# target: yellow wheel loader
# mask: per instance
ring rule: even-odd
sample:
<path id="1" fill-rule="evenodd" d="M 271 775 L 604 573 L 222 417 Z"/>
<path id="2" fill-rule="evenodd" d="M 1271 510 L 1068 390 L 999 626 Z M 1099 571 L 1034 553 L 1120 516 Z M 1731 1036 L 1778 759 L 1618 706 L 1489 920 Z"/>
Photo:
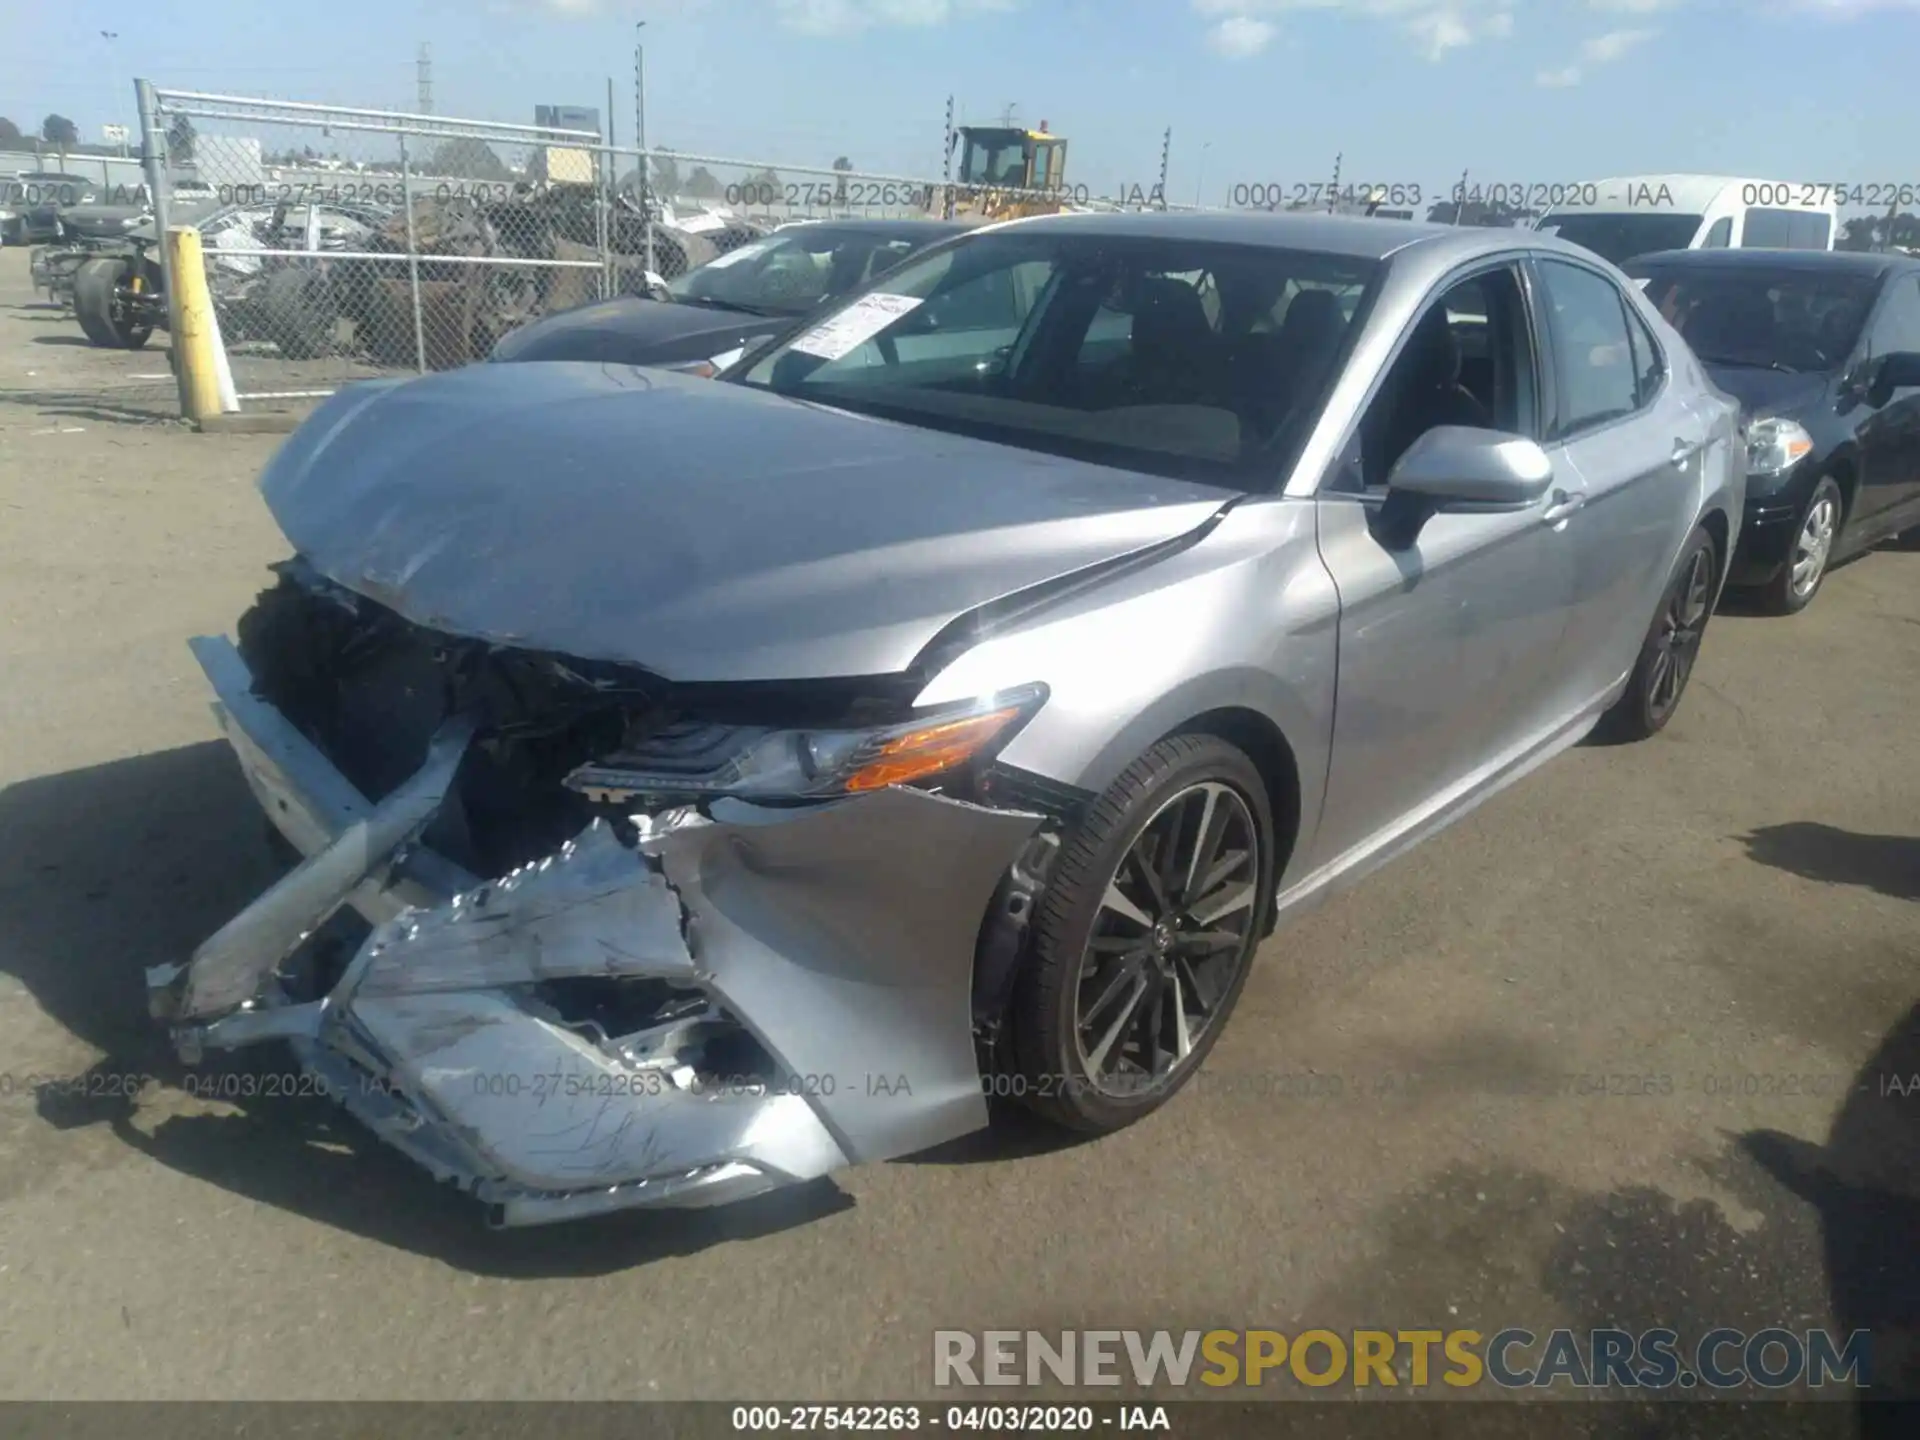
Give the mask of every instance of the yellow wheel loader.
<path id="1" fill-rule="evenodd" d="M 998 220 L 1061 212 L 1086 198 L 1070 192 L 1064 181 L 1066 139 L 1048 132 L 1045 120 L 1036 131 L 1014 126 L 957 126 L 952 142 L 961 150 L 959 170 L 942 203 L 942 212 L 947 218 L 965 217 Z"/>

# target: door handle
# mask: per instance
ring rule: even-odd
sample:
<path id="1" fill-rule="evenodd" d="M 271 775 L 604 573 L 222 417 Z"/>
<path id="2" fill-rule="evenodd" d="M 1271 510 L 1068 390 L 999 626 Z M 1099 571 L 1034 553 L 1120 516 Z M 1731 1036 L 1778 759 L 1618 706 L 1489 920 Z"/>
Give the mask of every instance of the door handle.
<path id="1" fill-rule="evenodd" d="M 1674 443 L 1670 459 L 1675 469 L 1684 469 L 1701 448 L 1701 445 L 1677 438 Z"/>
<path id="2" fill-rule="evenodd" d="M 1586 506 L 1587 500 L 1583 494 L 1573 494 L 1563 490 L 1553 492 L 1552 500 L 1542 514 L 1542 524 L 1557 525 Z"/>

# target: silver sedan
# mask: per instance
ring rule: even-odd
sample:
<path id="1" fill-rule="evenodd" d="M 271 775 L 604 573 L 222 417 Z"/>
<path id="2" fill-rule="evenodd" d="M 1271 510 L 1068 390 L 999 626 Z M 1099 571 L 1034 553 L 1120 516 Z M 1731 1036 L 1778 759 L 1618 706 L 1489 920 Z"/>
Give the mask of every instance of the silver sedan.
<path id="1" fill-rule="evenodd" d="M 294 868 L 190 957 L 149 974 L 151 998 L 184 1055 L 282 1037 L 350 1111 L 515 1225 L 628 1206 L 712 1204 L 935 1144 L 988 1123 L 990 1097 L 1015 1097 L 1080 1130 L 1111 1131 L 1167 1102 L 1217 1042 L 1263 939 L 1287 916 L 1435 833 L 1599 725 L 1625 739 L 1657 733 L 1680 705 L 1736 540 L 1746 473 L 1736 408 L 1618 270 L 1544 235 L 1332 217 L 1083 216 L 1015 221 L 938 245 L 712 381 L 597 363 L 490 367 L 359 386 L 327 401 L 271 462 L 261 488 L 294 553 L 230 640 L 196 640 L 221 723 Z"/>

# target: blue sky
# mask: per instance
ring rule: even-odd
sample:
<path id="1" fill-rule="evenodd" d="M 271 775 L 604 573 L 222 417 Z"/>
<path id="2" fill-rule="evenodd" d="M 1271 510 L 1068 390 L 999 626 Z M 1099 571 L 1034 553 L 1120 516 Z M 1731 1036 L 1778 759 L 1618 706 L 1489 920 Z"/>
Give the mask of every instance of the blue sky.
<path id="1" fill-rule="evenodd" d="M 1165 126 L 1173 130 L 1168 186 L 1175 200 L 1224 203 L 1233 184 L 1321 179 L 1341 152 L 1347 179 L 1451 186 L 1461 173 L 1525 184 L 1690 169 L 1785 179 L 1920 182 L 1909 104 L 1920 56 L 1920 0 L 989 0 L 332 0 L 318 5 L 245 0 L 0 0 L 0 112 L 30 131 L 57 110 L 95 139 L 101 122 L 132 122 L 134 74 L 176 87 L 412 109 L 418 44 L 431 42 L 437 111 L 530 123 L 536 103 L 602 105 L 612 76 L 619 140 L 632 141 L 634 20 L 646 19 L 648 138 L 683 150 L 820 165 L 846 153 L 860 169 L 937 176 L 945 98 L 954 93 L 963 119 L 992 120 L 1007 106 L 1071 139 L 1068 179 L 1101 188 L 1154 181 Z"/>

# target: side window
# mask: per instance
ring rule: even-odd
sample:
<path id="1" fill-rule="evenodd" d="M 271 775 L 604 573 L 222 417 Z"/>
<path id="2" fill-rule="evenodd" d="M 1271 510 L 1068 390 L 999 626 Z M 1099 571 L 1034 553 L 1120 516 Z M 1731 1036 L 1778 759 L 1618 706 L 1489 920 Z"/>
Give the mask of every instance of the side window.
<path id="1" fill-rule="evenodd" d="M 1666 372 L 1664 358 L 1657 342 L 1639 314 L 1629 305 L 1627 312 L 1629 334 L 1636 385 L 1636 398 L 1639 406 L 1644 406 L 1651 402 L 1660 387 Z"/>
<path id="2" fill-rule="evenodd" d="M 1909 275 L 1893 279 L 1880 312 L 1874 322 L 1870 344 L 1871 354 L 1877 358 L 1888 354 L 1920 352 L 1920 280 Z"/>
<path id="3" fill-rule="evenodd" d="M 1610 281 L 1594 272 L 1561 261 L 1545 260 L 1538 263 L 1546 302 L 1551 318 L 1559 406 L 1552 438 L 1561 438 L 1630 414 L 1639 408 L 1638 390 L 1627 324 L 1624 298 Z"/>
<path id="4" fill-rule="evenodd" d="M 1743 248 L 1792 248 L 1793 222 L 1796 217 L 1795 212 L 1777 209 L 1749 208 L 1745 214 Z"/>
<path id="5" fill-rule="evenodd" d="M 1516 270 L 1502 267 L 1459 282 L 1431 302 L 1415 321 L 1360 423 L 1357 473 L 1349 467 L 1329 482 L 1334 490 L 1380 492 L 1401 456 L 1428 430 L 1440 426 L 1466 426 L 1534 436 L 1537 432 L 1531 332 Z"/>
<path id="6" fill-rule="evenodd" d="M 1828 249 L 1831 236 L 1832 217 L 1816 212 L 1804 212 L 1792 216 L 1789 223 L 1790 248 L 1821 251 Z"/>
<path id="7" fill-rule="evenodd" d="M 1725 215 L 1713 224 L 1701 244 L 1701 248 L 1729 248 L 1731 244 L 1732 218 Z"/>

